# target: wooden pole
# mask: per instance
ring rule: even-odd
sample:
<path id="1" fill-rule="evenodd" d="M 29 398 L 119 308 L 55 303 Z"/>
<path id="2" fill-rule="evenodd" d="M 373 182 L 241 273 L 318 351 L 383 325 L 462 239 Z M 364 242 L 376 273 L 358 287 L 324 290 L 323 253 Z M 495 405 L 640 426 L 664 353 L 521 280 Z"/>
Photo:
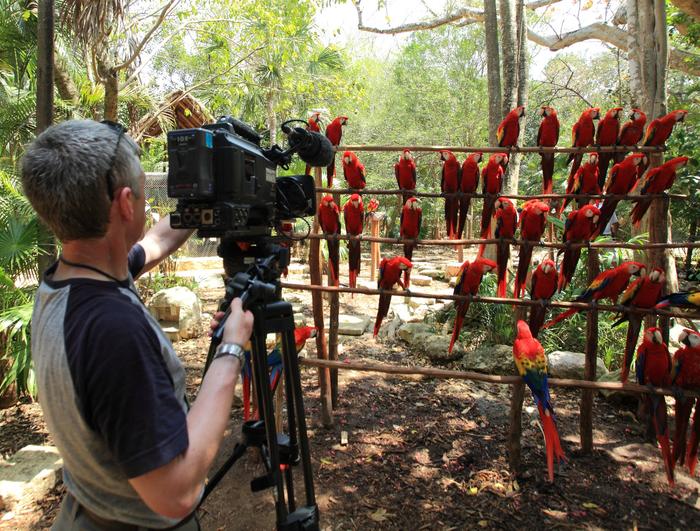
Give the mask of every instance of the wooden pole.
<path id="1" fill-rule="evenodd" d="M 520 471 L 521 459 L 522 413 L 522 408 L 524 399 L 525 389 L 524 383 L 521 378 L 519 382 L 514 383 L 512 388 L 509 418 L 508 451 L 508 461 L 511 472 L 516 474 Z M 514 320 L 516 324 L 518 320 L 525 319 L 526 315 L 526 307 L 517 307 L 514 313 Z"/>
<path id="2" fill-rule="evenodd" d="M 598 310 L 594 308 L 587 312 L 587 331 L 585 353 L 585 359 L 584 378 L 589 381 L 595 381 L 596 377 L 596 372 L 598 337 Z M 583 389 L 580 406 L 580 436 L 582 451 L 585 454 L 589 454 L 593 451 L 592 421 L 593 391 L 589 389 Z M 600 267 L 597 250 L 591 248 L 588 252 L 588 273 L 589 283 L 600 273 Z"/>
<path id="3" fill-rule="evenodd" d="M 328 358 L 335 361 L 338 360 L 338 339 L 339 317 L 339 293 L 335 292 L 330 294 L 329 304 L 330 308 L 329 323 L 329 335 Z M 338 373 L 337 369 L 331 369 L 330 373 L 331 383 L 331 400 L 332 408 L 335 409 L 338 407 Z M 334 192 L 333 196 L 335 203 L 341 208 L 340 199 L 340 194 Z M 330 267 L 329 270 L 329 284 L 331 284 L 330 279 Z M 336 273 L 340 276 L 340 270 Z"/>
<path id="4" fill-rule="evenodd" d="M 317 329 L 316 341 L 317 357 L 322 360 L 328 360 L 328 355 L 324 327 L 322 291 L 312 291 L 312 308 L 314 320 L 314 325 Z M 328 367 L 319 367 L 319 383 L 321 399 L 321 422 L 324 427 L 333 427 L 330 372 Z M 312 285 L 322 286 L 320 246 L 320 239 L 312 239 L 310 243 L 309 256 L 310 279 Z M 314 168 L 314 173 L 317 189 L 322 183 L 322 168 Z M 312 233 L 318 234 L 320 230 L 318 211 L 314 218 Z M 321 194 L 316 193 L 316 204 L 320 206 Z"/>
<path id="5" fill-rule="evenodd" d="M 372 241 L 370 247 L 371 266 L 370 277 L 371 281 L 375 282 L 380 260 L 380 244 L 376 241 Z M 370 215 L 371 235 L 374 238 L 379 238 L 380 226 L 381 218 L 379 212 L 375 212 Z"/>

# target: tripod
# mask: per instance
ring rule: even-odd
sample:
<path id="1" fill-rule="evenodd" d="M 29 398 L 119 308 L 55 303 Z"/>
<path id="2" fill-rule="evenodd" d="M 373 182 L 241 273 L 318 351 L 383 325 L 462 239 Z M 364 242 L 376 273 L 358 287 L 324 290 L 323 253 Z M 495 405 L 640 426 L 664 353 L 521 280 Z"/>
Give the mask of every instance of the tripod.
<path id="1" fill-rule="evenodd" d="M 266 473 L 251 481 L 251 490 L 255 492 L 274 487 L 275 497 L 276 525 L 278 530 L 319 530 L 319 514 L 315 498 L 299 368 L 294 337 L 294 318 L 291 304 L 281 299 L 280 272 L 288 263 L 289 249 L 264 240 L 243 252 L 235 243 L 223 239 L 219 247 L 219 254 L 224 257 L 224 266 L 228 277 L 225 297 L 221 306 L 226 308 L 225 315 L 213 336 L 204 370 L 208 370 L 217 347 L 221 341 L 225 321 L 228 316 L 230 303 L 236 297 L 241 297 L 243 308 L 254 314 L 251 355 L 260 419 L 245 422 L 242 428 L 242 439 L 234 448 L 232 454 L 206 485 L 201 504 L 235 463 L 249 447 L 259 447 Z M 277 433 L 274 418 L 273 396 L 268 380 L 266 337 L 270 333 L 280 333 L 284 375 L 288 434 Z M 301 463 L 306 497 L 304 506 L 297 508 L 292 467 Z M 241 266 L 253 259 L 254 263 L 244 272 L 240 272 Z"/>

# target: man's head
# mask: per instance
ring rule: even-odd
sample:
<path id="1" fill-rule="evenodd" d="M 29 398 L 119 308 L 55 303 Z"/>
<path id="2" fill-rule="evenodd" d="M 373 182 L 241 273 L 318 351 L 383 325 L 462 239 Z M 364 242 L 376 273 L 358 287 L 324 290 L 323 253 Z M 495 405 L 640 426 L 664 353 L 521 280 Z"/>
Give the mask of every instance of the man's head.
<path id="1" fill-rule="evenodd" d="M 107 231 L 114 198 L 124 198 L 124 189 L 130 189 L 138 204 L 142 202 L 143 188 L 143 173 L 139 160 L 140 150 L 133 140 L 119 128 L 89 120 L 70 120 L 51 127 L 38 136 L 29 146 L 23 158 L 21 171 L 24 191 L 37 213 L 62 242 L 103 237 Z M 137 219 L 143 217 L 143 212 L 136 212 Z M 139 209 L 144 205 L 134 205 Z"/>

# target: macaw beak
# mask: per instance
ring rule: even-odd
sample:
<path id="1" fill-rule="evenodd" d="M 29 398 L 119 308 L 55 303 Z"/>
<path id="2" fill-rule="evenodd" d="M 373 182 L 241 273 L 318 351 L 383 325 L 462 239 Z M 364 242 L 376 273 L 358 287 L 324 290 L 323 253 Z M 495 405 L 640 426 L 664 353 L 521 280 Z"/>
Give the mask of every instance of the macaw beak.
<path id="1" fill-rule="evenodd" d="M 685 330 L 683 330 L 679 335 L 679 342 L 683 344 L 688 347 L 692 347 L 691 346 L 689 338 L 690 337 L 689 333 Z"/>
<path id="2" fill-rule="evenodd" d="M 599 219 L 600 216 L 598 215 L 594 215 L 593 217 L 593 221 L 594 223 L 598 223 Z"/>
<path id="3" fill-rule="evenodd" d="M 676 119 L 678 123 L 679 122 L 683 122 L 685 119 L 687 115 L 687 113 L 679 113 Z"/>
<path id="4" fill-rule="evenodd" d="M 640 277 L 645 275 L 646 274 L 646 270 L 645 268 L 641 268 L 635 273 L 632 274 Z"/>
<path id="5" fill-rule="evenodd" d="M 663 343 L 663 339 L 662 335 L 660 331 L 656 330 L 653 334 L 652 337 L 652 341 L 656 344 L 661 344 Z"/>

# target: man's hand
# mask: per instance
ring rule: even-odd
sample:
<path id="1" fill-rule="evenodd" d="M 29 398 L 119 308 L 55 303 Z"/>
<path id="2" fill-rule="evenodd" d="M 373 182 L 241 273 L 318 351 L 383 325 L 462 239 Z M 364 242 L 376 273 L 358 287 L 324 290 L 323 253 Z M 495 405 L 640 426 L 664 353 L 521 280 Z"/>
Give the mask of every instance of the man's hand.
<path id="1" fill-rule="evenodd" d="M 245 346 L 249 339 L 252 333 L 253 320 L 253 314 L 249 311 L 243 311 L 240 298 L 235 298 L 231 304 L 231 311 L 229 316 L 226 321 L 222 341 L 224 343 L 236 343 Z M 224 312 L 220 311 L 215 313 L 210 325 L 211 330 L 209 336 L 219 327 L 221 319 L 225 316 Z"/>

